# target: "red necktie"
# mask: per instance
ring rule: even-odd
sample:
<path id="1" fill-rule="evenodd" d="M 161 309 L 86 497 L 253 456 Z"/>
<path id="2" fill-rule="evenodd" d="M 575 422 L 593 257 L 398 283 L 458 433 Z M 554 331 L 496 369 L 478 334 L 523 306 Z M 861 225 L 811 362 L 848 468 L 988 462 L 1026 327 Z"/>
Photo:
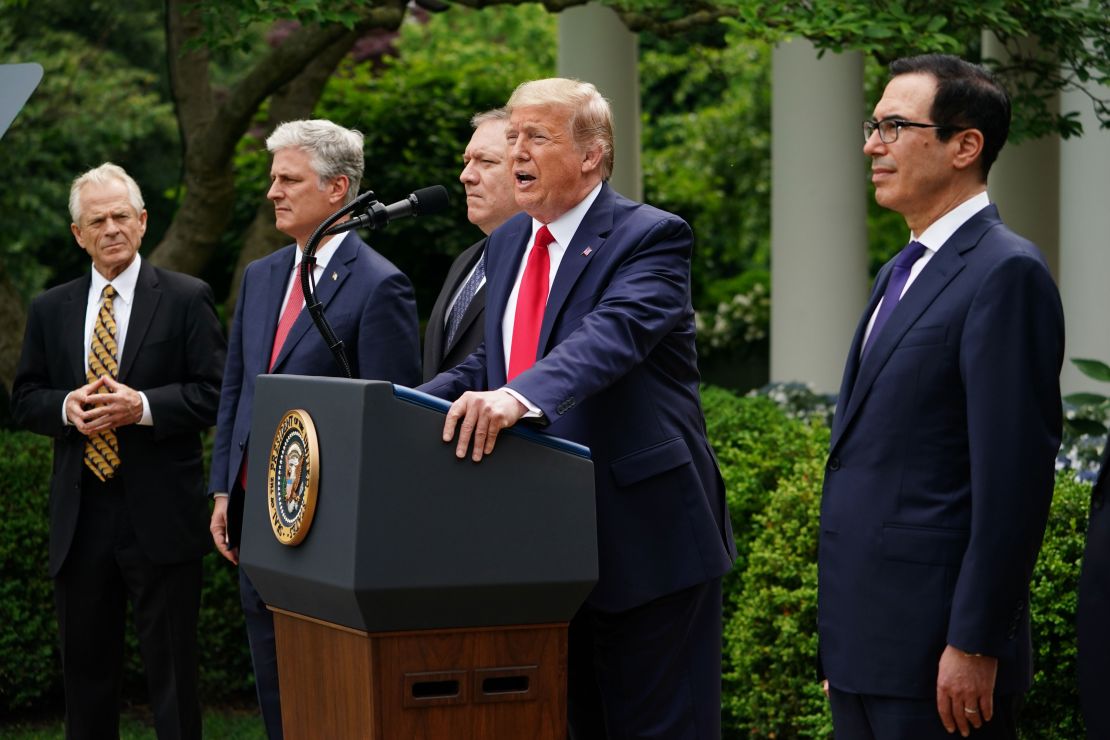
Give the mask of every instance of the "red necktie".
<path id="1" fill-rule="evenodd" d="M 294 278 L 293 285 L 285 305 L 276 329 L 269 366 L 271 371 L 286 339 L 301 310 L 304 298 L 299 271 L 299 262 L 294 269 Z"/>
<path id="2" fill-rule="evenodd" d="M 550 258 L 548 247 L 555 239 L 544 224 L 538 231 L 521 280 L 515 314 L 507 381 L 511 381 L 515 376 L 528 369 L 535 363 L 541 326 L 549 289 Z"/>

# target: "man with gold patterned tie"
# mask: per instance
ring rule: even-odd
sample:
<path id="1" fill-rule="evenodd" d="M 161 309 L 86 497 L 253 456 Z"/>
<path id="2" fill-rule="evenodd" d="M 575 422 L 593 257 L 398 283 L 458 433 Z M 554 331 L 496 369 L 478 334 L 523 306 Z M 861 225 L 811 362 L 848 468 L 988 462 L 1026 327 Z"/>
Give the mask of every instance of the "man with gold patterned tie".
<path id="1" fill-rule="evenodd" d="M 42 293 L 32 302 L 12 395 L 13 417 L 25 428 L 54 438 L 54 473 L 51 481 L 49 571 L 54 580 L 63 669 L 68 739 L 117 737 L 126 607 L 131 605 L 146 673 L 156 730 L 160 738 L 200 738 L 201 725 L 197 687 L 197 628 L 201 582 L 201 557 L 212 547 L 207 530 L 207 500 L 202 467 L 201 432 L 215 421 L 226 346 L 208 285 L 192 277 L 151 266 L 137 255 L 148 219 L 138 185 L 121 167 L 106 163 L 79 176 L 72 185 L 69 204 L 75 240 L 91 256 L 91 273 Z"/>

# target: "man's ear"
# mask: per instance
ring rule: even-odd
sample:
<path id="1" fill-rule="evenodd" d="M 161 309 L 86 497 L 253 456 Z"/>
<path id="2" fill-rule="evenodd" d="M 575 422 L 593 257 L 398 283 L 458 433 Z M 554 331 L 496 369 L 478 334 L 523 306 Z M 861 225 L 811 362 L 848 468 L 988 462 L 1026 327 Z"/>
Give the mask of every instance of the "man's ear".
<path id="1" fill-rule="evenodd" d="M 584 174 L 592 172 L 599 168 L 602 156 L 602 147 L 595 143 L 582 154 L 582 161 L 581 170 Z"/>
<path id="2" fill-rule="evenodd" d="M 83 242 L 83 239 L 80 227 L 75 223 L 71 223 L 71 232 L 79 246 L 84 250 L 85 246 Z"/>
<path id="3" fill-rule="evenodd" d="M 983 133 L 974 127 L 954 134 L 949 144 L 953 145 L 953 157 L 952 162 L 954 167 L 960 171 L 972 166 L 976 166 L 982 154 L 984 142 Z"/>
<path id="4" fill-rule="evenodd" d="M 334 204 L 345 202 L 347 193 L 350 186 L 350 181 L 347 175 L 338 175 L 329 182 L 328 189 L 328 193 L 329 201 Z"/>

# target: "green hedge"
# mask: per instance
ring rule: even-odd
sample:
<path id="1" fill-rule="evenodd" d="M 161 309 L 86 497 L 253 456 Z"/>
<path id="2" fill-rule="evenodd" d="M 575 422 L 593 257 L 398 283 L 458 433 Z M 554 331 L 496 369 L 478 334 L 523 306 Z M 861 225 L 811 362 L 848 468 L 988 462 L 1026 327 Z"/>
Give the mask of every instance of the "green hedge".
<path id="1" fill-rule="evenodd" d="M 791 419 L 769 398 L 739 396 L 707 386 L 702 392 L 709 434 L 721 464 L 741 558 L 725 582 L 724 723 L 726 738 L 825 738 L 831 735 L 827 706 L 814 674 L 816 643 L 816 548 L 821 484 L 828 431 L 823 423 Z M 0 548 L 0 711 L 59 706 L 59 678 L 51 584 L 46 575 L 48 483 L 51 457 L 49 440 L 26 433 L 0 431 L 0 479 L 5 482 L 0 511 L 6 530 Z M 1078 574 L 1086 529 L 1089 485 L 1075 482 L 1069 473 L 1058 479 L 1048 528 L 1032 584 L 1032 611 L 1037 674 L 1022 711 L 1021 730 L 1023 738 L 1075 738 L 1083 735 L 1076 690 L 1074 617 Z M 213 553 L 205 558 L 205 578 L 200 625 L 202 690 L 207 702 L 219 702 L 253 687 L 234 569 Z M 132 636 L 126 686 L 130 699 L 144 701 L 144 682 Z"/>
<path id="2" fill-rule="evenodd" d="M 61 681 L 52 585 L 47 573 L 49 480 L 51 469 L 51 439 L 29 433 L 0 430 L 0 480 L 4 481 L 0 505 L 0 518 L 6 531 L 0 539 L 0 649 L 0 712 L 32 708 L 38 710 L 61 706 Z M 234 567 L 213 552 L 204 558 L 204 585 L 199 623 L 201 692 L 207 701 L 223 701 L 253 691 L 253 680 Z M 129 700 L 146 703 L 146 685 L 133 628 L 127 631 L 125 691 Z"/>

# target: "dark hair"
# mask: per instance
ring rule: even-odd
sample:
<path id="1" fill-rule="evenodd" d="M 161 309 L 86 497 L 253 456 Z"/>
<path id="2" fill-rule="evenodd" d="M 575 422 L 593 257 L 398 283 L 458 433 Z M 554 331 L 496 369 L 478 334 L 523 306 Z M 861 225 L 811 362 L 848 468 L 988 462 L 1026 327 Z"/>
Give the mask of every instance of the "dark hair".
<path id="1" fill-rule="evenodd" d="M 959 129 L 975 128 L 982 133 L 984 141 L 980 164 L 984 182 L 1008 136 L 1011 117 L 1011 103 L 1009 95 L 999 81 L 985 68 L 951 55 L 926 54 L 894 60 L 889 66 L 891 77 L 907 74 L 920 73 L 932 75 L 937 81 L 937 89 L 930 113 L 933 123 L 953 127 L 949 129 L 936 129 L 936 135 L 942 142 L 948 139 Z"/>

